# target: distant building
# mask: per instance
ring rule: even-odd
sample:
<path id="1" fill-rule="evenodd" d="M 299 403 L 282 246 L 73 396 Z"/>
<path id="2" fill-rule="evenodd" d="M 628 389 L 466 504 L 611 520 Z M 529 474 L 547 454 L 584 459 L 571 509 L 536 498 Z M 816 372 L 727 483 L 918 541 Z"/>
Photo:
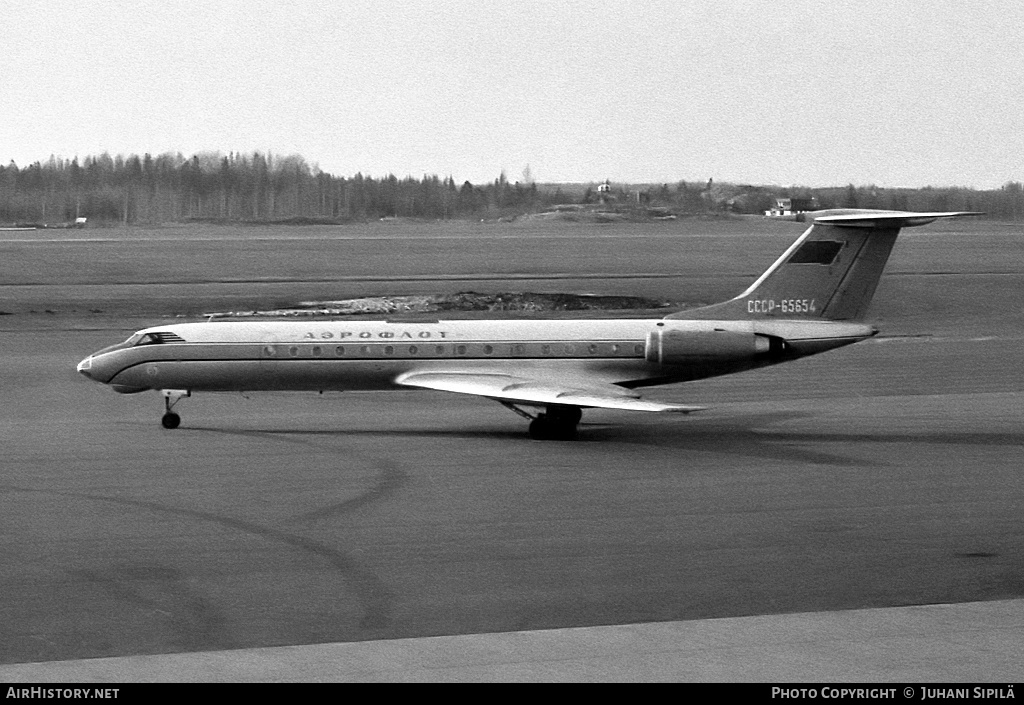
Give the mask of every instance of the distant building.
<path id="1" fill-rule="evenodd" d="M 765 211 L 765 216 L 788 216 L 815 210 L 817 209 L 816 198 L 775 198 L 775 205 L 769 210 Z"/>

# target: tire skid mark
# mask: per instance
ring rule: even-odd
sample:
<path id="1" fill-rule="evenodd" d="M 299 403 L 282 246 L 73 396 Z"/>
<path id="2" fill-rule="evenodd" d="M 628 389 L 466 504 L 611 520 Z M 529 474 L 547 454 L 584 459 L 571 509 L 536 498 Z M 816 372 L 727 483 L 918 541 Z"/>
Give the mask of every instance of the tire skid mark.
<path id="1" fill-rule="evenodd" d="M 329 504 L 317 509 L 286 519 L 285 524 L 299 525 L 305 528 L 311 528 L 317 522 L 338 515 L 357 510 L 362 507 L 373 503 L 395 493 L 405 480 L 405 476 L 396 463 L 387 461 L 378 463 L 381 467 L 382 473 L 378 484 L 361 495 L 333 504 Z"/>
<path id="2" fill-rule="evenodd" d="M 321 558 L 338 570 L 350 585 L 364 607 L 364 614 L 358 625 L 361 630 L 372 630 L 384 628 L 390 624 L 390 606 L 393 599 L 391 592 L 376 575 L 361 567 L 357 561 L 341 552 L 315 540 L 251 522 L 199 510 L 182 508 L 151 501 L 115 497 L 78 492 L 30 488 L 11 485 L 0 485 L 0 492 L 21 492 L 61 496 L 109 503 L 210 522 L 269 540 L 285 544 Z"/>
<path id="3" fill-rule="evenodd" d="M 66 571 L 73 577 L 98 586 L 121 602 L 131 605 L 152 615 L 159 615 L 162 621 L 168 624 L 177 636 L 177 646 L 192 651 L 200 651 L 238 648 L 242 646 L 228 628 L 230 622 L 211 601 L 191 589 L 180 570 L 158 564 L 131 563 L 105 566 L 101 570 L 83 569 Z"/>
<path id="4" fill-rule="evenodd" d="M 366 454 L 348 452 L 348 457 L 365 459 L 370 465 L 376 465 L 381 471 L 380 481 L 376 486 L 359 495 L 284 520 L 284 523 L 311 528 L 317 521 L 355 510 L 383 499 L 397 492 L 406 478 L 399 465 L 393 461 L 386 459 L 369 458 Z M 256 431 L 198 428 L 187 430 L 228 435 L 264 438 L 284 443 L 290 443 L 323 450 L 332 454 L 338 453 L 338 448 L 333 445 L 289 437 L 295 435 L 302 436 L 315 434 L 317 432 L 299 431 Z"/>

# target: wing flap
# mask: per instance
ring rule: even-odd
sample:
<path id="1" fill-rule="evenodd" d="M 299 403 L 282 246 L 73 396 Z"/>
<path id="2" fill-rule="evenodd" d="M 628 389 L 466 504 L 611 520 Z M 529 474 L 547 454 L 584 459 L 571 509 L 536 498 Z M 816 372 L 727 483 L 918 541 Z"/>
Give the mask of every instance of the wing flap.
<path id="1" fill-rule="evenodd" d="M 704 409 L 704 407 L 664 403 L 644 400 L 634 392 L 611 384 L 597 383 L 558 385 L 512 375 L 480 373 L 422 373 L 405 374 L 396 380 L 397 385 L 480 396 L 502 401 L 532 405 L 546 405 L 553 404 L 594 408 L 606 408 L 638 411 L 688 413 Z"/>

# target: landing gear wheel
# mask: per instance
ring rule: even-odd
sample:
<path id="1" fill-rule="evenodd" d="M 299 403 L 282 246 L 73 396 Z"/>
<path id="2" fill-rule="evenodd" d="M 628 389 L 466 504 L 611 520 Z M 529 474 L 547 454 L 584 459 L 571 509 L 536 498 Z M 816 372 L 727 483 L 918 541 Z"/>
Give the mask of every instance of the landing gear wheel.
<path id="1" fill-rule="evenodd" d="M 576 424 L 567 422 L 559 418 L 554 418 L 550 417 L 546 414 L 541 414 L 530 423 L 529 429 L 529 433 L 532 438 L 536 440 L 571 440 L 575 439 L 577 432 Z"/>
<path id="2" fill-rule="evenodd" d="M 582 410 L 579 406 L 553 404 L 546 407 L 546 412 L 533 416 L 524 411 L 513 403 L 501 400 L 497 401 L 518 415 L 529 420 L 529 436 L 536 440 L 574 440 L 577 435 L 577 426 L 582 416 Z"/>
<path id="3" fill-rule="evenodd" d="M 574 406 L 564 406 L 552 405 L 547 407 L 547 411 L 546 415 L 553 423 L 575 426 L 581 421 L 582 415 L 582 408 Z"/>
<path id="4" fill-rule="evenodd" d="M 535 440 L 547 440 L 549 435 L 549 426 L 545 417 L 542 415 L 534 419 L 529 425 L 529 436 Z"/>
<path id="5" fill-rule="evenodd" d="M 190 390 L 163 389 L 161 393 L 164 398 L 165 406 L 165 413 L 161 420 L 163 427 L 169 429 L 176 429 L 180 424 L 180 416 L 171 410 L 175 404 L 183 398 L 191 396 Z"/>

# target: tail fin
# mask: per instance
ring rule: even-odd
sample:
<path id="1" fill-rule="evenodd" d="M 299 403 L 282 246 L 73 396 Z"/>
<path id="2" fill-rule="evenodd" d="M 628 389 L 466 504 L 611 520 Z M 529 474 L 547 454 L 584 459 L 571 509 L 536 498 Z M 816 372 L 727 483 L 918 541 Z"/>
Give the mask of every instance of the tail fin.
<path id="1" fill-rule="evenodd" d="M 761 277 L 739 296 L 723 303 L 671 314 L 666 318 L 715 319 L 813 318 L 831 320 L 858 320 L 865 315 L 900 228 L 927 224 L 938 218 L 981 214 L 972 212 L 947 212 L 917 213 L 893 211 L 843 209 L 806 213 L 804 219 L 813 223 Z"/>

